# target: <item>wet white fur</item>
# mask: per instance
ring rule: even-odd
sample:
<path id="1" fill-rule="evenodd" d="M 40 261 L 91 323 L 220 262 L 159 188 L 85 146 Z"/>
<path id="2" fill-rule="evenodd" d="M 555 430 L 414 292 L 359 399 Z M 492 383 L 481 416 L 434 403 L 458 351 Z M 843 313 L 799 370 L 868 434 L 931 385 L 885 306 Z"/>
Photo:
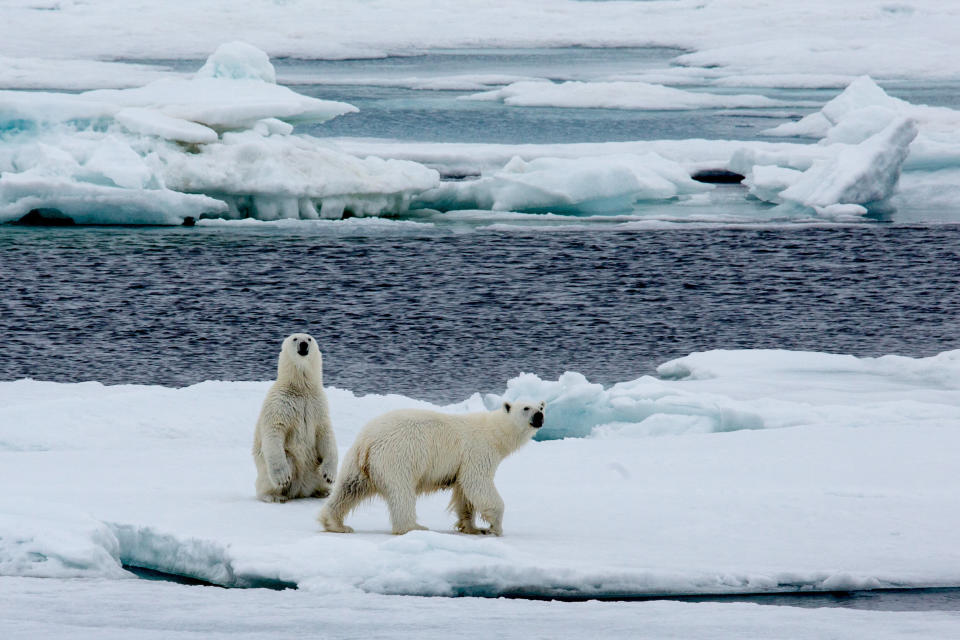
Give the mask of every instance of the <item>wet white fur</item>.
<path id="1" fill-rule="evenodd" d="M 397 410 L 375 418 L 364 427 L 347 453 L 332 494 L 321 510 L 318 519 L 326 531 L 348 533 L 354 531 L 343 523 L 344 519 L 358 503 L 371 496 L 380 495 L 387 501 L 393 534 L 402 534 L 415 529 L 425 529 L 416 522 L 416 497 L 421 494 L 449 488 L 453 491 L 450 507 L 457 515 L 456 529 L 464 533 L 502 535 L 503 502 L 494 484 L 494 475 L 499 464 L 508 455 L 530 440 L 536 431 L 531 424 L 531 418 L 543 405 L 505 404 L 497 411 L 459 415 L 420 410 Z M 477 513 L 490 525 L 488 529 L 479 529 L 473 524 Z"/>
<path id="2" fill-rule="evenodd" d="M 314 496 L 321 497 L 328 495 L 336 475 L 338 453 L 329 415 L 328 403 L 322 384 L 322 356 L 315 340 L 307 334 L 293 334 L 283 341 L 278 361 L 277 379 L 267 393 L 256 425 L 253 450 L 257 470 L 256 491 L 258 499 L 268 502 L 283 502 L 289 499 Z M 309 351 L 305 357 L 297 353 L 298 343 L 308 339 Z"/>

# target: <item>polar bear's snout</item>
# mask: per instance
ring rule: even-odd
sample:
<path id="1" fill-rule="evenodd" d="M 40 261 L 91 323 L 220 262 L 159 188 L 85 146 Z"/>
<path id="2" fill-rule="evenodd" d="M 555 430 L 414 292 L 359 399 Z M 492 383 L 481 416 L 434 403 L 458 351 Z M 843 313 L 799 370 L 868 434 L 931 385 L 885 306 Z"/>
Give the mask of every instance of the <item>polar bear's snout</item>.
<path id="1" fill-rule="evenodd" d="M 538 429 L 542 427 L 544 419 L 544 415 L 541 409 L 532 415 L 530 424 L 534 428 Z"/>
<path id="2" fill-rule="evenodd" d="M 304 356 L 308 355 L 309 351 L 309 345 L 308 341 L 304 340 L 300 340 L 298 346 L 298 353 L 300 356 Z"/>

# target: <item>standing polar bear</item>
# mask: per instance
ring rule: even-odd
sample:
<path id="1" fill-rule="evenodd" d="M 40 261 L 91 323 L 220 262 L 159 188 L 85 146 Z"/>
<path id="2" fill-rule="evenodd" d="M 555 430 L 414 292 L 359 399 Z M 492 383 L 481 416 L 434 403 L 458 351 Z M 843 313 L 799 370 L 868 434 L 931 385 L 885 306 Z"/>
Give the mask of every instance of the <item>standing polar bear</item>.
<path id="1" fill-rule="evenodd" d="M 322 357 L 316 341 L 309 334 L 299 333 L 288 336 L 283 342 L 278 361 L 277 380 L 270 388 L 264 401 L 255 430 L 253 453 L 257 470 L 256 489 L 257 497 L 266 502 L 284 502 L 292 498 L 328 496 L 336 475 L 338 453 L 330 419 L 327 399 L 322 384 Z"/>
<path id="2" fill-rule="evenodd" d="M 343 523 L 344 519 L 359 502 L 374 495 L 381 495 L 387 502 L 394 535 L 425 528 L 416 522 L 416 495 L 449 488 L 453 490 L 450 508 L 457 516 L 456 528 L 463 533 L 502 535 L 503 502 L 493 482 L 496 469 L 502 460 L 529 440 L 544 423 L 544 406 L 542 402 L 537 405 L 513 405 L 506 403 L 497 411 L 458 415 L 452 415 L 423 410 L 397 410 L 375 418 L 363 428 L 347 454 L 331 496 L 321 509 L 318 519 L 326 531 L 348 533 L 354 531 Z M 478 529 L 473 520 L 477 513 L 490 525 L 488 529 Z"/>

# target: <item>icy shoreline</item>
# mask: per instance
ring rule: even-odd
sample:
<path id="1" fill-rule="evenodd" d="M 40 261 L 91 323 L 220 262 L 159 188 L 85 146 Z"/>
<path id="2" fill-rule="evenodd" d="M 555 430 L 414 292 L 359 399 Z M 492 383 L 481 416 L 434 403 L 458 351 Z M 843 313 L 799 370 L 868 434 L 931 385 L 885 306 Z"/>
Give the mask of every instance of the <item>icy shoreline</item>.
<path id="1" fill-rule="evenodd" d="M 0 501 L 0 575 L 124 578 L 123 563 L 235 586 L 259 580 L 283 581 L 311 591 L 425 595 L 506 595 L 585 597 L 751 593 L 960 586 L 952 534 L 960 520 L 960 501 L 952 489 L 960 421 L 960 351 L 919 359 L 892 356 L 876 359 L 782 351 L 736 351 L 696 354 L 662 365 L 660 379 L 647 377 L 603 389 L 571 373 L 552 383 L 526 374 L 508 383 L 504 398 L 535 396 L 548 400 L 547 426 L 559 440 L 533 443 L 504 462 L 496 479 L 507 506 L 504 538 L 486 539 L 455 534 L 441 494 L 420 500 L 419 511 L 430 531 L 390 537 L 383 504 L 371 502 L 350 518 L 358 535 L 321 534 L 315 520 L 319 499 L 267 506 L 253 499 L 249 442 L 266 382 L 209 382 L 181 389 L 141 386 L 105 387 L 97 383 L 59 384 L 26 380 L 0 383 L 0 480 L 19 498 Z M 362 396 L 329 388 L 335 430 L 342 452 L 365 420 L 391 408 L 432 405 L 403 396 Z M 502 398 L 475 396 L 446 410 L 477 410 Z"/>

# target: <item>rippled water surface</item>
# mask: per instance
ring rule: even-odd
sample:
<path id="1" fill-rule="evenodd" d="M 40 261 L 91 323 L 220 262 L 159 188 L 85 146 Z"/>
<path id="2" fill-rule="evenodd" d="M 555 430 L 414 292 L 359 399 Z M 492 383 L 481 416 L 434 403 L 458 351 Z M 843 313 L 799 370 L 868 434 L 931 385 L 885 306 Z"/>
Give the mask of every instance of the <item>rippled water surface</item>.
<path id="1" fill-rule="evenodd" d="M 280 338 L 293 331 L 311 331 L 324 346 L 326 383 L 361 392 L 395 392 L 434 400 L 457 401 L 476 391 L 502 391 L 506 380 L 525 370 L 549 379 L 574 369 L 599 382 L 623 381 L 653 372 L 657 363 L 695 351 L 718 348 L 778 348 L 841 352 L 867 356 L 896 353 L 921 357 L 960 346 L 960 227 L 905 227 L 877 224 L 822 228 L 691 228 L 634 232 L 498 232 L 397 225 L 397 230 L 357 225 L 355 233 L 312 233 L 307 229 L 155 228 L 0 228 L 0 329 L 4 338 L 0 377 L 185 385 L 209 379 L 272 379 Z"/>

